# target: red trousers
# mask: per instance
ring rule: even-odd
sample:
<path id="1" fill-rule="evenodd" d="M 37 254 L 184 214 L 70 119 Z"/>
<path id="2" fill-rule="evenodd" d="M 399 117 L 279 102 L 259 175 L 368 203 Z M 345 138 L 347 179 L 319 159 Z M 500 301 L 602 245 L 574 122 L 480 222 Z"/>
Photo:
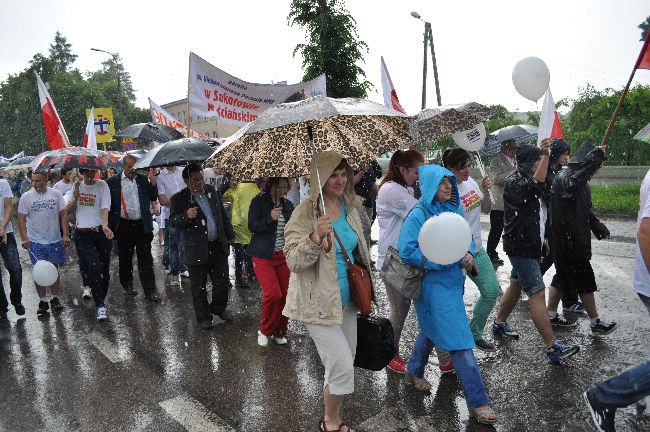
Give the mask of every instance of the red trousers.
<path id="1" fill-rule="evenodd" d="M 282 311 L 285 305 L 288 288 L 290 272 L 287 266 L 285 257 L 282 251 L 275 251 L 271 260 L 261 258 L 253 257 L 253 265 L 255 273 L 261 286 L 263 296 L 260 317 L 260 332 L 266 336 L 286 337 L 287 333 L 288 318 L 282 315 Z"/>

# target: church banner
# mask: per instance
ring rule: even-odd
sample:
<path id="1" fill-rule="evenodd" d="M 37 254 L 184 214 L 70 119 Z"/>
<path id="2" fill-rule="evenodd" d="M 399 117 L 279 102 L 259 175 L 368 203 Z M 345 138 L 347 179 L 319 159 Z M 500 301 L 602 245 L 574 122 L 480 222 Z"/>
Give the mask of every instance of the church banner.
<path id="1" fill-rule="evenodd" d="M 112 110 L 112 108 L 94 108 L 94 123 L 96 134 L 96 143 L 106 143 L 112 141 L 115 133 L 115 128 Z M 88 119 L 91 110 L 86 108 L 86 118 Z"/>

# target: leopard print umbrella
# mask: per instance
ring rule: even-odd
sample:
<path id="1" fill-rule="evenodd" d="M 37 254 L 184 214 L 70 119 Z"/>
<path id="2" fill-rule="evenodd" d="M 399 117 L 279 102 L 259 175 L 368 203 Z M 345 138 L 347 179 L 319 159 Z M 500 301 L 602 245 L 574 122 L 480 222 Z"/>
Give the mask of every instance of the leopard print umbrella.
<path id="1" fill-rule="evenodd" d="M 266 110 L 253 122 L 243 128 L 223 145 L 206 161 L 205 165 L 217 167 L 242 179 L 252 179 L 264 176 L 281 176 L 292 177 L 308 173 L 312 156 L 326 150 L 335 150 L 345 157 L 354 169 L 362 169 L 383 153 L 405 147 L 410 142 L 409 127 L 410 117 L 376 103 L 361 99 L 350 98 L 338 99 L 318 96 L 303 101 L 277 105 Z M 310 137 L 309 125 L 313 132 L 313 141 Z"/>
<path id="2" fill-rule="evenodd" d="M 470 129 L 492 117 L 494 113 L 491 109 L 483 105 L 473 102 L 460 105 L 448 105 L 424 110 L 419 113 L 411 124 L 410 131 L 413 138 L 417 146 L 422 147 L 427 147 L 436 139 L 449 134 Z"/>

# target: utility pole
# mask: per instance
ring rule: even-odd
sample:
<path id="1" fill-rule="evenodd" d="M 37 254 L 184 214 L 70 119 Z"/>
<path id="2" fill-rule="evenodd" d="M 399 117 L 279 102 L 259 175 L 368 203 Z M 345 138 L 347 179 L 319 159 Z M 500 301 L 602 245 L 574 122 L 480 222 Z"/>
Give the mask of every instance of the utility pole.
<path id="1" fill-rule="evenodd" d="M 438 106 L 441 106 L 441 98 L 439 82 L 436 59 L 433 41 L 431 24 L 421 19 L 420 13 L 415 12 L 411 12 L 411 16 L 424 22 L 423 53 L 423 70 L 422 93 L 422 100 L 421 109 L 426 109 L 426 90 L 427 68 L 427 51 L 429 47 L 431 50 L 431 56 L 433 65 L 434 79 L 436 88 L 437 102 Z"/>

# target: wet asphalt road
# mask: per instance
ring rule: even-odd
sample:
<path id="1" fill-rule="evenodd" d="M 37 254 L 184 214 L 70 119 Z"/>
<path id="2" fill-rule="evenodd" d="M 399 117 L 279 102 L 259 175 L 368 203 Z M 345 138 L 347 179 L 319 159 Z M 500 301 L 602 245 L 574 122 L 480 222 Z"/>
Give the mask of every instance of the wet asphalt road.
<path id="1" fill-rule="evenodd" d="M 204 332 L 195 324 L 188 281 L 172 287 L 160 267 L 160 248 L 154 240 L 154 255 L 158 268 L 156 280 L 164 300 L 161 305 L 149 303 L 142 296 L 124 297 L 117 278 L 117 258 L 114 254 L 112 281 L 108 299 L 109 321 L 100 324 L 95 320 L 93 302 L 81 300 L 77 262 L 70 262 L 62 271 L 64 312 L 39 321 L 36 317 L 37 299 L 31 283 L 31 265 L 23 250 L 23 292 L 27 315 L 19 320 L 11 309 L 8 322 L 0 323 L 0 431 L 316 431 L 322 408 L 322 367 L 314 346 L 302 325 L 291 321 L 288 346 L 257 347 L 256 338 L 261 296 L 260 289 L 232 290 L 230 307 L 233 321 Z M 470 419 L 459 384 L 454 376 L 439 377 L 435 356 L 431 360 L 425 376 L 435 385 L 430 395 L 419 393 L 394 373 L 357 370 L 354 395 L 345 399 L 343 416 L 351 424 L 368 431 L 593 431 L 580 394 L 593 383 L 622 371 L 649 356 L 650 319 L 631 289 L 634 246 L 624 235 L 618 241 L 594 242 L 594 265 L 600 289 L 597 298 L 601 316 L 619 321 L 621 327 L 610 336 L 591 337 L 588 320 L 581 317 L 578 328 L 556 332 L 566 343 L 577 343 L 583 349 L 562 367 L 548 365 L 541 341 L 530 320 L 525 300 L 519 303 L 510 320 L 522 336 L 519 340 L 499 343 L 495 354 L 476 352 L 489 395 L 501 420 L 496 428 L 479 425 Z M 650 431 L 650 415 L 637 416 L 633 406 L 619 411 L 616 424 L 620 431 Z M 414 311 L 410 313 L 400 347 L 407 358 L 417 333 Z M 469 279 L 466 285 L 466 302 L 469 311 L 479 292 Z M 506 285 L 510 268 L 507 262 L 497 273 L 503 289 Z M 380 315 L 387 316 L 386 298 L 380 294 Z M 8 288 L 7 273 L 3 271 L 3 283 Z M 544 279 L 550 284 L 553 268 Z"/>

